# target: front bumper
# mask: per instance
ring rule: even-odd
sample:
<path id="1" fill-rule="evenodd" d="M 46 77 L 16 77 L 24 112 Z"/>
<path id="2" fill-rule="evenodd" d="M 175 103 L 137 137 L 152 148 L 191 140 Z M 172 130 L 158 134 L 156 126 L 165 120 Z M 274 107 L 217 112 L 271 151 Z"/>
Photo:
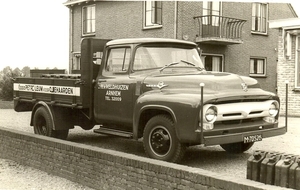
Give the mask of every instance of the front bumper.
<path id="1" fill-rule="evenodd" d="M 203 139 L 204 142 L 203 143 L 205 146 L 216 145 L 232 143 L 243 142 L 245 136 L 256 135 L 262 135 L 263 139 L 266 138 L 281 135 L 285 134 L 287 131 L 287 126 L 285 126 L 281 127 L 268 129 L 264 129 L 257 131 L 252 131 L 237 133 L 232 134 L 228 134 L 213 136 L 204 136 Z"/>

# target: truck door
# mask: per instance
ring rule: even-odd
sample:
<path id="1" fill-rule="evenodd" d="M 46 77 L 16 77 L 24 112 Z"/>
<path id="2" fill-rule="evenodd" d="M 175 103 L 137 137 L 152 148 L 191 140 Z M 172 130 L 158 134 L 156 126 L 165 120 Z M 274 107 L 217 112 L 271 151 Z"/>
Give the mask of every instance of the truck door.
<path id="1" fill-rule="evenodd" d="M 95 111 L 95 118 L 98 123 L 102 123 L 106 127 L 111 127 L 116 129 L 125 130 L 129 131 L 132 130 L 133 114 L 133 93 L 135 89 L 135 80 L 130 78 L 128 73 L 130 58 L 130 47 L 117 47 L 108 49 L 106 57 L 106 61 L 102 61 L 102 74 L 100 74 L 96 81 L 95 90 Z"/>

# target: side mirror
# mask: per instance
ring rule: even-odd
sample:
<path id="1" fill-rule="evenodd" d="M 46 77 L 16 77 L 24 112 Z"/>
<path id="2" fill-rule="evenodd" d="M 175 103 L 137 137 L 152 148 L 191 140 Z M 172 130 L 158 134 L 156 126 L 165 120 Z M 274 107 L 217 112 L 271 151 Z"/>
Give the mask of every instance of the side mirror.
<path id="1" fill-rule="evenodd" d="M 200 57 L 202 54 L 203 50 L 198 47 L 197 49 L 199 53 Z"/>

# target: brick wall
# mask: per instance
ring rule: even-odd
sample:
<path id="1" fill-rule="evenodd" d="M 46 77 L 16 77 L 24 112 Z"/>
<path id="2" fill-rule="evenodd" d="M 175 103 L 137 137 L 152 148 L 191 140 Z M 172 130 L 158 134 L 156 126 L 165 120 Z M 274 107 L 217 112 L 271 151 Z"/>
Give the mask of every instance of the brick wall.
<path id="1" fill-rule="evenodd" d="M 235 45 L 230 45 L 225 53 L 225 71 L 236 73 L 242 75 L 249 76 L 250 68 L 250 57 L 259 57 L 266 58 L 267 60 L 266 77 L 254 77 L 259 83 L 264 90 L 270 91 L 275 93 L 277 86 L 276 87 L 277 53 L 275 49 L 277 46 L 277 29 L 267 29 L 267 35 L 260 35 L 251 33 L 252 20 L 252 2 L 227 2 L 222 4 L 223 14 L 230 17 L 236 18 L 243 19 L 247 20 L 243 27 L 242 36 L 243 44 Z M 294 17 L 290 9 L 286 3 L 269 3 L 268 19 L 271 20 L 287 18 L 291 18 Z M 232 11 L 233 8 L 236 11 Z"/>
<path id="2" fill-rule="evenodd" d="M 295 51 L 296 43 L 296 36 L 291 35 L 292 39 L 292 53 L 290 59 L 285 56 L 284 42 L 285 43 L 283 38 L 282 35 L 283 30 L 281 28 L 278 33 L 278 78 L 278 96 L 280 97 L 281 103 L 281 114 L 285 114 L 285 109 L 286 103 L 285 105 L 286 91 L 286 85 L 285 81 L 289 81 L 288 94 L 288 100 L 289 98 L 288 105 L 288 115 L 293 116 L 300 116 L 300 92 L 298 91 L 292 91 L 295 87 L 295 70 L 296 66 L 295 64 L 295 60 L 296 54 L 295 56 L 296 49 Z"/>
<path id="3" fill-rule="evenodd" d="M 196 168 L 155 160 L 119 152 L 71 142 L 27 133 L 4 128 L 0 127 L 0 158 L 9 159 L 19 162 L 21 164 L 36 168 L 41 170 L 96 189 L 179 189 L 201 189 L 206 190 L 229 189 L 227 190 L 244 189 L 254 190 L 263 189 L 282 189 L 275 186 L 266 185 L 245 179 L 237 179 Z"/>

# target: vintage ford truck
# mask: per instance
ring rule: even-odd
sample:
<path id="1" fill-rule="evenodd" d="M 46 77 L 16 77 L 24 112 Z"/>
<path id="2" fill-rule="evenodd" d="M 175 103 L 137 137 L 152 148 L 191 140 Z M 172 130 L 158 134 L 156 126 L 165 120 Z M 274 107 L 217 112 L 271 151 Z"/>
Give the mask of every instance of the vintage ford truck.
<path id="1" fill-rule="evenodd" d="M 255 79 L 224 72 L 210 72 L 205 70 L 200 57 L 201 51 L 195 43 L 180 40 L 157 38 L 142 38 L 109 40 L 90 38 L 82 39 L 81 48 L 81 63 L 80 74 L 49 75 L 33 78 L 16 78 L 14 85 L 14 108 L 16 112 L 28 111 L 32 112 L 30 125 L 34 127 L 34 133 L 66 140 L 69 129 L 79 126 L 88 131 L 95 127 L 94 132 L 103 134 L 120 136 L 136 140 L 143 139 L 144 148 L 147 155 L 152 158 L 172 162 L 179 162 L 188 146 L 197 145 L 219 145 L 228 152 L 239 153 L 246 151 L 256 142 L 265 138 L 285 134 L 288 126 L 279 126 L 278 121 L 280 104 L 279 99 L 275 94 L 262 90 Z"/>

